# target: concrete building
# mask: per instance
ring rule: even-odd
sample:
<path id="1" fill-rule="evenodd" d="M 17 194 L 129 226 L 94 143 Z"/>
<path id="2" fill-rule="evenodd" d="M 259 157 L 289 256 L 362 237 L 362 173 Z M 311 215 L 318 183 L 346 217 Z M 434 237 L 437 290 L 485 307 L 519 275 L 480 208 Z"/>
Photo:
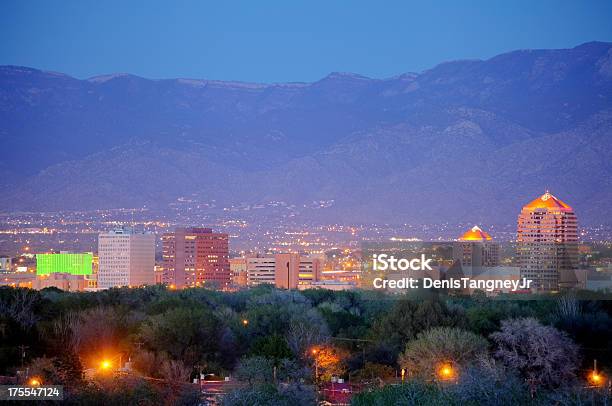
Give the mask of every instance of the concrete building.
<path id="1" fill-rule="evenodd" d="M 248 286 L 255 286 L 263 284 L 269 284 L 281 288 L 297 289 L 300 285 L 304 285 L 321 280 L 321 275 L 324 262 L 322 258 L 311 256 L 302 256 L 296 253 L 285 253 L 267 257 L 252 256 L 243 258 L 246 268 L 246 282 Z"/>
<path id="2" fill-rule="evenodd" d="M 33 284 L 33 288 L 37 290 L 53 287 L 66 291 L 95 291 L 97 287 L 97 281 L 89 275 L 78 275 L 67 273 L 50 273 L 52 274 L 38 275 Z"/>
<path id="3" fill-rule="evenodd" d="M 494 267 L 499 265 L 500 261 L 500 247 L 498 243 L 492 241 L 492 237 L 476 225 L 463 234 L 457 241 L 453 243 L 453 260 L 460 262 L 463 267 Z"/>
<path id="4" fill-rule="evenodd" d="M 10 272 L 11 270 L 11 258 L 7 256 L 0 256 L 0 272 Z"/>
<path id="5" fill-rule="evenodd" d="M 229 259 L 229 248 L 228 235 L 224 233 L 213 233 L 210 228 L 178 228 L 173 232 L 164 234 L 162 238 L 163 252 L 163 283 L 178 288 L 209 285 L 220 288 L 224 288 L 231 284 L 231 275 Z"/>
<path id="6" fill-rule="evenodd" d="M 572 207 L 547 192 L 523 207 L 518 217 L 517 236 L 517 260 L 523 278 L 531 279 L 536 289 L 547 291 L 575 287 L 579 282 L 572 271 L 578 268 L 578 245 L 577 218 Z"/>
<path id="7" fill-rule="evenodd" d="M 246 257 L 245 260 L 247 284 L 249 286 L 255 286 L 263 284 L 275 285 L 275 277 L 276 261 L 275 257 Z"/>
<path id="8" fill-rule="evenodd" d="M 103 289 L 120 286 L 131 286 L 150 285 L 155 283 L 154 269 L 155 263 L 155 235 L 150 233 L 136 233 L 128 229 L 118 229 L 107 233 L 99 233 L 98 246 L 98 288 Z"/>
<path id="9" fill-rule="evenodd" d="M 301 285 L 308 285 L 321 279 L 321 274 L 323 266 L 323 259 L 316 257 L 307 257 L 294 253 L 288 253 L 284 254 L 277 254 L 275 257 L 276 262 L 275 271 L 275 285 L 277 288 L 292 289 L 296 289 Z"/>
<path id="10" fill-rule="evenodd" d="M 242 257 L 240 258 L 233 258 L 229 259 L 230 268 L 231 276 L 231 284 L 236 287 L 247 286 L 248 279 L 247 278 L 247 267 L 246 263 L 247 259 Z"/>

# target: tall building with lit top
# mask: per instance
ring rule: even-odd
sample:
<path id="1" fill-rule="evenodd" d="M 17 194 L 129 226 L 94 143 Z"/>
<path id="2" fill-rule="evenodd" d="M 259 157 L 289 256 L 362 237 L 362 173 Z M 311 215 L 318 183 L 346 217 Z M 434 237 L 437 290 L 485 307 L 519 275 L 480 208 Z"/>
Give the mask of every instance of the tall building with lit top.
<path id="1" fill-rule="evenodd" d="M 492 237 L 478 226 L 474 226 L 461 235 L 461 236 L 453 245 L 453 259 L 460 262 L 463 267 L 494 267 L 499 265 L 500 261 L 500 247 L 498 243 L 492 241 Z"/>
<path id="2" fill-rule="evenodd" d="M 531 279 L 535 287 L 540 290 L 557 290 L 572 281 L 563 281 L 563 275 L 571 275 L 578 265 L 578 244 L 577 217 L 571 207 L 547 191 L 543 195 L 524 206 L 518 216 L 517 237 L 517 258 L 522 278 Z"/>
<path id="3" fill-rule="evenodd" d="M 150 233 L 137 233 L 129 229 L 118 229 L 107 233 L 101 233 L 98 237 L 98 288 L 102 289 L 121 286 L 133 286 L 150 285 L 155 283 L 154 269 L 155 265 L 155 235 Z"/>
<path id="4" fill-rule="evenodd" d="M 173 232 L 164 234 L 162 238 L 163 252 L 163 283 L 178 288 L 207 285 L 222 288 L 227 287 L 231 281 L 228 235 L 224 233 L 215 233 L 209 228 L 195 228 L 178 228 Z"/>

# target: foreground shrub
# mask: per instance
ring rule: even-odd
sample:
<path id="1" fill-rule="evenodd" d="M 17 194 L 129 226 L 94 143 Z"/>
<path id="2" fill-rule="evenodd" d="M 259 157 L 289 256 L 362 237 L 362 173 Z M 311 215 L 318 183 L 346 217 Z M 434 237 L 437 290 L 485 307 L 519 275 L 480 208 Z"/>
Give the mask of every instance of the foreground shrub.
<path id="1" fill-rule="evenodd" d="M 465 367 L 478 359 L 486 356 L 488 344 L 483 337 L 461 329 L 445 327 L 437 327 L 419 334 L 416 339 L 407 343 L 406 350 L 399 356 L 399 365 L 406 370 L 408 374 L 418 376 L 425 379 L 435 378 L 437 368 L 442 364 L 449 362 L 460 368 Z"/>
<path id="2" fill-rule="evenodd" d="M 522 318 L 502 321 L 501 331 L 491 334 L 491 339 L 495 342 L 496 348 L 493 355 L 507 367 L 512 370 L 516 371 L 525 379 L 533 393 L 539 388 L 548 388 L 552 389 L 570 385 L 576 378 L 575 372 L 579 364 L 578 348 L 566 334 L 550 326 L 541 325 L 535 318 Z"/>

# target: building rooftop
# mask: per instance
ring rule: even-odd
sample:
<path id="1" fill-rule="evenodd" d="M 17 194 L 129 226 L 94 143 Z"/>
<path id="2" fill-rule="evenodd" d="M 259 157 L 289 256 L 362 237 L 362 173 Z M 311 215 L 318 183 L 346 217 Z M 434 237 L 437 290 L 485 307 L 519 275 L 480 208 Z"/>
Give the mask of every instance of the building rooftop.
<path id="1" fill-rule="evenodd" d="M 573 211 L 572 207 L 568 205 L 553 195 L 547 190 L 543 195 L 527 204 L 524 209 L 532 210 L 545 208 L 548 209 L 558 209 L 564 211 Z"/>
<path id="2" fill-rule="evenodd" d="M 492 237 L 487 233 L 477 226 L 474 226 L 469 230 L 464 233 L 459 239 L 459 240 L 464 241 L 477 241 L 492 240 Z"/>

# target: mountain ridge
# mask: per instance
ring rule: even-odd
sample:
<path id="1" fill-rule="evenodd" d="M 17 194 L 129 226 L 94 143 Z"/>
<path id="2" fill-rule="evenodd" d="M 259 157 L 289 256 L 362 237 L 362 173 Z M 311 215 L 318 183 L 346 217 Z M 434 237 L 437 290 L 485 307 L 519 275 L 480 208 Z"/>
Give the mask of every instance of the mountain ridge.
<path id="1" fill-rule="evenodd" d="M 512 221 L 518 198 L 501 199 L 510 190 L 521 190 L 520 196 L 536 196 L 544 186 L 555 186 L 565 200 L 574 201 L 591 224 L 609 216 L 611 166 L 604 158 L 610 153 L 612 97 L 612 43 L 592 42 L 561 50 L 518 50 L 481 60 L 445 62 L 417 74 L 407 73 L 384 79 L 372 79 L 359 74 L 334 72 L 312 83 L 260 84 L 189 79 L 149 79 L 127 74 L 100 75 L 84 80 L 24 67 L 0 66 L 0 144 L 8 153 L 0 162 L 0 175 L 11 196 L 0 197 L 0 210 L 89 209 L 149 205 L 162 209 L 182 195 L 196 195 L 228 203 L 284 199 L 296 203 L 318 200 L 335 200 L 334 206 L 319 213 L 325 220 L 402 222 L 459 220 Z M 436 200 L 436 204 L 414 201 L 407 196 L 410 188 L 424 191 L 424 201 Z M 497 218 L 489 203 L 492 198 L 505 212 Z M 520 157 L 529 155 L 533 161 L 527 162 Z"/>

